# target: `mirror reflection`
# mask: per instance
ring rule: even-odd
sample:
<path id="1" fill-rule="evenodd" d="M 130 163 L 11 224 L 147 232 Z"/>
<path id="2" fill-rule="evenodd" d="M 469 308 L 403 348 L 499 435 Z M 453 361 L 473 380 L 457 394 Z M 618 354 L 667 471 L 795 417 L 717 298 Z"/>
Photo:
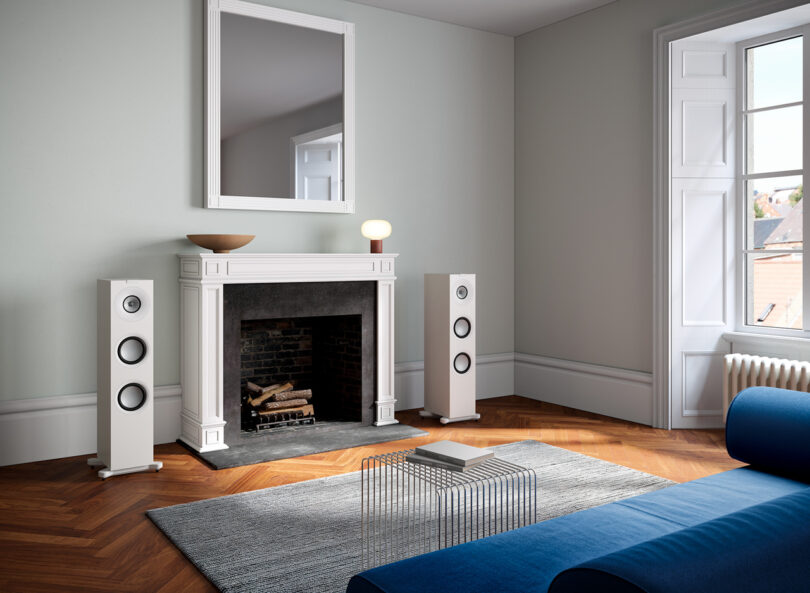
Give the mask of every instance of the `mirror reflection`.
<path id="1" fill-rule="evenodd" d="M 220 49 L 220 193 L 224 196 L 242 196 L 324 201 L 339 201 L 343 199 L 343 46 L 343 36 L 335 33 L 235 14 L 221 13 Z"/>

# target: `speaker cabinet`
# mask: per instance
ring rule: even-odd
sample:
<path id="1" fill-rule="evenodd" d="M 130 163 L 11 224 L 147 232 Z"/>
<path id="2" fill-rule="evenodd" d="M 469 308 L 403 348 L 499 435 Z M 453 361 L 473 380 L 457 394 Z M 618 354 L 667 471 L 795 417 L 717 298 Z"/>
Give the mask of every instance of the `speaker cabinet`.
<path id="1" fill-rule="evenodd" d="M 97 378 L 97 445 L 98 457 L 90 459 L 88 463 L 94 466 L 104 466 L 98 473 L 103 479 L 115 475 L 147 470 L 159 470 L 163 464 L 153 460 L 154 411 L 153 350 L 153 280 L 115 280 L 99 279 L 97 285 L 98 296 L 97 305 L 98 355 Z"/>
<path id="2" fill-rule="evenodd" d="M 426 274 L 424 281 L 424 332 L 425 340 L 424 381 L 425 410 L 421 415 L 437 417 L 444 423 L 481 418 L 475 411 L 476 399 L 476 329 L 475 274 Z"/>

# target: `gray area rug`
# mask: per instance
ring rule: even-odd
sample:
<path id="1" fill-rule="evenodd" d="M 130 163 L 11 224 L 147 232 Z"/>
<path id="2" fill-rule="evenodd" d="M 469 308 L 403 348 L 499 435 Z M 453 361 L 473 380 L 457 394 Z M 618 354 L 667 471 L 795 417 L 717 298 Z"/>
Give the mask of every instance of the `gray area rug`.
<path id="1" fill-rule="evenodd" d="M 258 437 L 257 440 L 246 445 L 232 446 L 227 449 L 207 452 L 198 452 L 190 448 L 188 449 L 200 457 L 215 469 L 223 469 L 335 450 L 423 436 L 429 433 L 402 423 L 382 426 L 353 426 L 329 430 L 312 429 L 308 427 L 294 431 L 279 431 L 269 435 Z"/>
<path id="2" fill-rule="evenodd" d="M 359 521 L 360 517 L 360 474 L 346 474 L 147 511 L 148 516 L 205 576 L 224 593 L 292 592 L 343 593 L 352 575 L 360 571 Z M 534 469 L 537 475 L 539 521 L 670 486 L 671 481 L 535 441 L 523 441 L 494 447 L 497 457 Z"/>

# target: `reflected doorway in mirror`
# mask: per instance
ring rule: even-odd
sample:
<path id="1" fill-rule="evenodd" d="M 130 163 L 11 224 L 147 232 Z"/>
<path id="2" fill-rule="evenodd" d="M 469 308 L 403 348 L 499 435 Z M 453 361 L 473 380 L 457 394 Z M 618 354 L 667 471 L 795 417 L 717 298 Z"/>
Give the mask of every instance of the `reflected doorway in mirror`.
<path id="1" fill-rule="evenodd" d="M 342 124 L 330 126 L 291 138 L 291 196 L 299 200 L 313 200 L 340 201 L 342 197 L 342 145 L 343 141 Z"/>

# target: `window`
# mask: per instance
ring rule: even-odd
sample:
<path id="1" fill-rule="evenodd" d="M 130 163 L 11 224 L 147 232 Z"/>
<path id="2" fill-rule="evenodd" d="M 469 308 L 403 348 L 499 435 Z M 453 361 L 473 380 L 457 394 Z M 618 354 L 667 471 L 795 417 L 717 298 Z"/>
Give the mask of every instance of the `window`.
<path id="1" fill-rule="evenodd" d="M 810 260 L 804 258 L 803 239 L 806 224 L 803 209 L 803 183 L 805 172 L 804 137 L 804 32 L 800 29 L 738 43 L 738 56 L 741 66 L 741 115 L 739 119 L 740 174 L 738 187 L 742 194 L 744 231 L 741 243 L 740 275 L 742 279 L 742 324 L 746 330 L 757 328 L 776 333 L 792 333 L 810 326 L 810 312 L 806 312 L 804 283 L 810 274 L 805 268 Z"/>

